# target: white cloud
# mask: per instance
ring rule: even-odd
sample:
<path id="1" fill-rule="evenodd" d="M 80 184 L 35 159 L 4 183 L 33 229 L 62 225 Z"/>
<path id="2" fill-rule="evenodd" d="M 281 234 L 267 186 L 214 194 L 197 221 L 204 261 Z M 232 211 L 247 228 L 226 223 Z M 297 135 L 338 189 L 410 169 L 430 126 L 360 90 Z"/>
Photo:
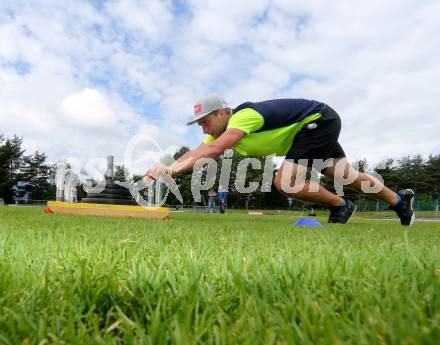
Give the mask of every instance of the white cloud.
<path id="1" fill-rule="evenodd" d="M 230 0 L 225 2 L 192 0 L 184 12 L 174 8 L 172 1 L 127 1 L 107 1 L 100 11 L 84 1 L 59 2 L 51 1 L 0 5 L 0 119 L 3 133 L 9 136 L 16 134 L 23 136 L 26 147 L 46 152 L 53 161 L 63 156 L 102 157 L 111 154 L 121 157 L 130 136 L 140 133 L 151 135 L 164 147 L 189 143 L 193 146 L 203 137 L 198 128 L 186 128 L 185 123 L 191 114 L 194 99 L 212 92 L 221 93 L 233 106 L 245 101 L 281 97 L 300 97 L 317 99 L 328 103 L 344 117 L 341 141 L 348 154 L 356 158 L 366 157 L 372 161 L 409 154 L 438 152 L 437 131 L 440 125 L 436 112 L 440 107 L 440 66 L 438 60 L 437 28 L 440 21 L 440 2 L 419 0 L 352 2 L 262 0 L 238 2 Z M 28 72 L 20 73 L 13 66 L 18 60 L 29 65 Z"/>
<path id="2" fill-rule="evenodd" d="M 147 0 L 138 1 L 134 0 L 123 0 L 121 1 L 109 1 L 105 6 L 109 14 L 117 23 L 116 25 L 121 27 L 131 34 L 136 35 L 145 43 L 151 43 L 160 44 L 169 33 L 173 19 L 171 11 L 171 1 Z M 148 41 L 144 39 L 147 37 Z"/>
<path id="3" fill-rule="evenodd" d="M 61 103 L 61 108 L 63 119 L 69 124 L 76 125 L 80 127 L 98 129 L 113 127 L 117 124 L 117 117 L 115 112 L 108 106 L 108 102 L 98 90 L 95 90 L 86 88 L 82 91 L 68 96 L 63 99 Z"/>

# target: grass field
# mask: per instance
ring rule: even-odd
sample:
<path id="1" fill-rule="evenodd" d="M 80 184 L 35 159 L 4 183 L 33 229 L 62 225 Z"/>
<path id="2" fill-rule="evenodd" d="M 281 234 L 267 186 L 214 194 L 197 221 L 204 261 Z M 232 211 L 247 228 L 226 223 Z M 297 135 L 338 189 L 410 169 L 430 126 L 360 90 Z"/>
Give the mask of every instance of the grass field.
<path id="1" fill-rule="evenodd" d="M 290 225 L 295 219 L 286 215 L 254 217 L 240 214 L 220 215 L 177 213 L 168 221 L 46 215 L 41 208 L 22 208 L 0 207 L 0 344 L 296 344 L 440 344 L 440 223 L 420 222 L 408 230 L 394 221 L 356 220 L 344 226 L 325 224 L 324 228 L 297 228 Z"/>

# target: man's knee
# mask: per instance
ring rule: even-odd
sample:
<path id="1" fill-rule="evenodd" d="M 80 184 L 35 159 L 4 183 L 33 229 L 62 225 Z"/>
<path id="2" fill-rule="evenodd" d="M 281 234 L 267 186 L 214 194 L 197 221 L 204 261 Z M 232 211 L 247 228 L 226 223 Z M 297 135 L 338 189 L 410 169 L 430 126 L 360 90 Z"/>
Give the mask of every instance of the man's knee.
<path id="1" fill-rule="evenodd" d="M 351 183 L 355 181 L 357 177 L 357 171 L 353 169 L 351 165 L 345 157 L 342 158 L 334 159 L 332 164 L 328 166 L 323 170 L 323 174 L 328 177 L 340 183 L 349 181 Z"/>
<path id="2" fill-rule="evenodd" d="M 286 173 L 285 169 L 284 171 L 279 171 L 274 180 L 274 185 L 278 192 L 285 195 L 294 196 L 299 196 L 304 193 L 307 186 L 306 180 L 300 176 L 293 176 L 293 178 L 289 177 L 283 176 L 283 172 Z"/>
<path id="3" fill-rule="evenodd" d="M 293 191 L 291 190 L 289 190 L 288 186 L 284 185 L 286 184 L 282 182 L 281 177 L 276 177 L 274 181 L 274 185 L 277 191 L 282 194 L 286 195 L 293 196 L 299 192 L 293 193 Z"/>

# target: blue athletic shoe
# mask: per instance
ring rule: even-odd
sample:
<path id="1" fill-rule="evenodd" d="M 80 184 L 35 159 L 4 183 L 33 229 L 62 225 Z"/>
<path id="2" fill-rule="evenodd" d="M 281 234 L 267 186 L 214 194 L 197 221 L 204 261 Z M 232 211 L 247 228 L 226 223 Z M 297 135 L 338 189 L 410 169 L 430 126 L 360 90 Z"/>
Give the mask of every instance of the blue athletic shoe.
<path id="1" fill-rule="evenodd" d="M 330 214 L 328 219 L 328 223 L 337 223 L 346 224 L 351 216 L 356 210 L 357 206 L 350 200 L 344 198 L 345 202 L 345 206 L 334 207 L 330 207 Z"/>
<path id="2" fill-rule="evenodd" d="M 407 189 L 396 192 L 400 197 L 400 202 L 395 206 L 390 207 L 396 212 L 400 219 L 402 225 L 407 226 L 412 225 L 415 221 L 415 214 L 412 206 L 415 194 L 411 189 Z"/>

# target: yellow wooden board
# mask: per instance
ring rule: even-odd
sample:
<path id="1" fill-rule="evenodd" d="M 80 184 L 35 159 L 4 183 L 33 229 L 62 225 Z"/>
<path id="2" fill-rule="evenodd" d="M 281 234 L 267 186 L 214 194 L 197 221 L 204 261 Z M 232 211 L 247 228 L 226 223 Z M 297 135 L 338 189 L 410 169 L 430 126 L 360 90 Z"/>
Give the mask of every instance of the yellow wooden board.
<path id="1" fill-rule="evenodd" d="M 148 209 L 141 206 L 114 205 L 104 204 L 82 203 L 59 202 L 55 201 L 49 201 L 48 206 L 54 214 L 58 214 L 81 215 L 100 216 L 123 217 L 135 217 L 155 219 L 164 219 L 169 218 L 169 208 L 160 207 Z"/>

